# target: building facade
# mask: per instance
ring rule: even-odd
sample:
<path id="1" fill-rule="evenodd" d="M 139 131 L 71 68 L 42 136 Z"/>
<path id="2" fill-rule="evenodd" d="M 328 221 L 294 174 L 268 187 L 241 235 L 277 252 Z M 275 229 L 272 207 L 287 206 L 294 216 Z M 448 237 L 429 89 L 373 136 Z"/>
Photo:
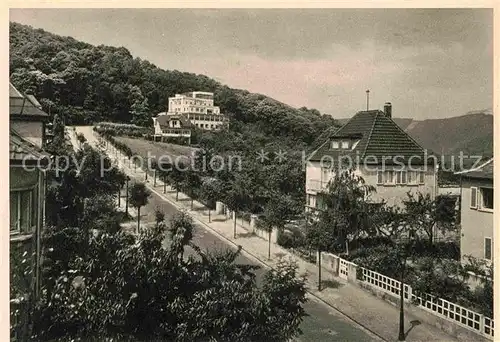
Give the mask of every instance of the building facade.
<path id="1" fill-rule="evenodd" d="M 23 283 L 29 287 L 23 290 L 19 287 L 16 291 L 25 291 L 36 296 L 39 290 L 41 245 L 41 236 L 44 225 L 45 207 L 45 191 L 46 179 L 45 170 L 50 158 L 43 150 L 45 139 L 45 124 L 49 117 L 32 97 L 22 94 L 10 83 L 9 115 L 10 121 L 9 165 L 10 217 L 11 280 L 15 285 L 11 284 L 11 291 L 14 291 L 13 287 L 18 286 Z M 12 273 L 19 270 L 17 263 L 23 254 L 30 262 L 23 264 L 31 269 L 32 279 L 20 279 L 21 275 Z M 20 294 L 18 293 L 10 294 L 15 296 Z"/>
<path id="2" fill-rule="evenodd" d="M 182 94 L 177 94 L 173 97 L 169 97 L 167 115 L 181 115 L 189 120 L 193 125 L 195 127 L 205 130 L 214 130 L 226 128 L 228 127 L 229 121 L 225 115 L 221 114 L 218 106 L 214 106 L 214 94 L 209 92 L 194 91 Z"/>
<path id="3" fill-rule="evenodd" d="M 465 256 L 470 256 L 492 262 L 493 258 L 494 219 L 493 218 L 494 199 L 493 176 L 493 159 L 491 159 L 476 168 L 457 173 L 461 178 L 461 225 L 460 244 L 462 261 L 465 262 Z"/>
<path id="4" fill-rule="evenodd" d="M 407 192 L 430 194 L 435 197 L 438 191 L 437 176 L 438 166 L 436 160 L 395 123 L 392 119 L 392 106 L 388 102 L 383 111 L 377 110 L 363 111 L 359 112 L 348 122 L 335 133 L 319 148 L 310 155 L 307 161 L 306 176 L 306 211 L 325 208 L 322 202 L 322 193 L 326 192 L 329 181 L 334 177 L 336 168 L 351 168 L 364 179 L 366 183 L 375 187 L 376 192 L 371 194 L 370 200 L 376 202 L 383 200 L 389 205 L 402 205 L 403 200 L 408 198 Z"/>
<path id="5" fill-rule="evenodd" d="M 152 118 L 154 127 L 154 141 L 185 140 L 189 145 L 191 142 L 191 137 L 193 124 L 185 117 L 183 115 L 173 114 L 168 115 L 164 112 L 157 114 L 157 116 Z"/>

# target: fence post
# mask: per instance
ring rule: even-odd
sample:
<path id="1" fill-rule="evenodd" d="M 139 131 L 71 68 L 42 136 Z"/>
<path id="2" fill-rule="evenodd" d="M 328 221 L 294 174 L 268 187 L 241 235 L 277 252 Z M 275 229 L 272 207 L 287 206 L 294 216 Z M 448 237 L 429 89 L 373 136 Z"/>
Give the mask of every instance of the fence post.
<path id="1" fill-rule="evenodd" d="M 409 285 L 407 285 L 408 289 L 408 302 L 411 303 L 412 301 L 412 287 Z"/>
<path id="2" fill-rule="evenodd" d="M 480 317 L 480 331 L 481 335 L 485 336 L 489 336 L 486 334 L 485 333 L 485 319 L 484 315 L 481 314 Z M 491 332 L 490 333 L 491 335 Z"/>

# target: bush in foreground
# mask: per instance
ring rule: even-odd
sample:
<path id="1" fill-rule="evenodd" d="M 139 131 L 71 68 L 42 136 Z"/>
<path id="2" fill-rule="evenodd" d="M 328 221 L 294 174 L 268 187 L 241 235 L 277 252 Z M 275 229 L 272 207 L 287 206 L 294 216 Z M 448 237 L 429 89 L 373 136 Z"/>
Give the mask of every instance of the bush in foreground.
<path id="1" fill-rule="evenodd" d="M 104 339 L 112 337 L 122 340 L 221 341 L 286 341 L 300 333 L 299 326 L 304 316 L 305 284 L 303 279 L 297 279 L 296 266 L 283 263 L 275 270 L 269 272 L 265 275 L 262 286 L 257 287 L 255 272 L 256 266 L 235 264 L 235 260 L 239 253 L 231 251 L 208 253 L 201 252 L 190 240 L 193 224 L 186 214 L 179 214 L 170 221 L 171 239 L 167 248 L 162 247 L 167 227 L 160 221 L 154 229 L 142 232 L 137 238 L 120 232 L 114 233 L 103 231 L 91 236 L 86 250 L 73 256 L 52 287 L 44 290 L 34 318 L 34 340 L 96 339 Z M 196 251 L 187 257 L 184 249 L 189 246 Z"/>

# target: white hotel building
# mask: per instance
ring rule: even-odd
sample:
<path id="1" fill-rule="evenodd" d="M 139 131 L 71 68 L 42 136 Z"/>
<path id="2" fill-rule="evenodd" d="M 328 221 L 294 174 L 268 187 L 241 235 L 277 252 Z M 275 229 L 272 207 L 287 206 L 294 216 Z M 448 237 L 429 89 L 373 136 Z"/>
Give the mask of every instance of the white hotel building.
<path id="1" fill-rule="evenodd" d="M 176 94 L 175 97 L 169 97 L 168 104 L 168 110 L 166 115 L 180 115 L 187 119 L 196 127 L 206 130 L 214 130 L 228 127 L 229 119 L 219 112 L 220 110 L 218 106 L 214 106 L 214 94 L 209 92 L 196 91 L 182 94 Z"/>

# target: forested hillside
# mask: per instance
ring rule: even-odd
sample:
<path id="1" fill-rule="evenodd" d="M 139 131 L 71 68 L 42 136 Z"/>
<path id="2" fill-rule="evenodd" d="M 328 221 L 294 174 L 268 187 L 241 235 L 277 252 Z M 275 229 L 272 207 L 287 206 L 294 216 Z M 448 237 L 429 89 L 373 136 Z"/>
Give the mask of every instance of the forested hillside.
<path id="1" fill-rule="evenodd" d="M 231 127 L 241 133 L 250 132 L 257 139 L 272 140 L 274 136 L 292 144 L 299 143 L 310 145 L 320 133 L 336 123 L 330 116 L 322 115 L 316 110 L 304 108 L 296 109 L 265 96 L 241 90 L 232 89 L 208 77 L 186 72 L 163 70 L 145 60 L 134 58 L 125 47 L 95 46 L 67 37 L 60 36 L 38 29 L 15 23 L 10 23 L 10 81 L 21 90 L 33 93 L 39 100 L 46 111 L 52 114 L 59 113 L 65 118 L 67 124 L 88 124 L 99 121 L 129 122 L 141 125 L 151 125 L 151 117 L 166 109 L 167 98 L 177 93 L 199 90 L 215 92 L 215 103 L 221 107 L 221 111 L 231 116 Z"/>

